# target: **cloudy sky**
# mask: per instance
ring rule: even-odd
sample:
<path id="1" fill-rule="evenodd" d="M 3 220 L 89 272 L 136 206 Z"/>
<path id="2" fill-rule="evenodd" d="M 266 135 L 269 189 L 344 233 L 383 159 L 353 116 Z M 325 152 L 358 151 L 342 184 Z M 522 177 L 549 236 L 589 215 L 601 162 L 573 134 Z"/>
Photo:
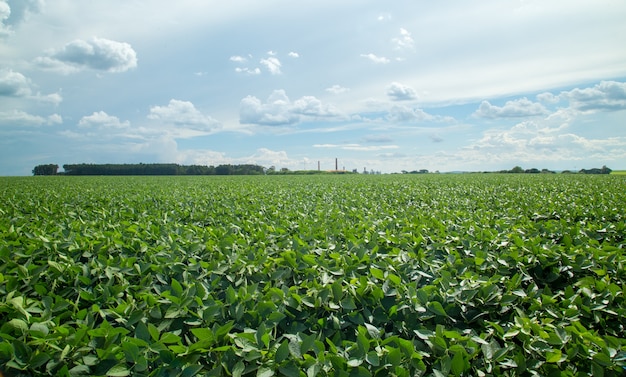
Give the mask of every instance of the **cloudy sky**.
<path id="1" fill-rule="evenodd" d="M 208 165 L 249 163 L 293 169 L 333 169 L 336 157 L 340 168 L 389 172 L 424 169 L 444 171 L 509 169 L 517 165 L 527 168 L 576 169 L 606 166 L 626 170 L 626 3 L 622 0 L 506 0 L 456 1 L 396 0 L 392 1 L 348 0 L 337 1 L 237 0 L 226 2 L 192 0 L 0 0 L 0 175 L 28 175 L 37 164 L 170 162 Z"/>

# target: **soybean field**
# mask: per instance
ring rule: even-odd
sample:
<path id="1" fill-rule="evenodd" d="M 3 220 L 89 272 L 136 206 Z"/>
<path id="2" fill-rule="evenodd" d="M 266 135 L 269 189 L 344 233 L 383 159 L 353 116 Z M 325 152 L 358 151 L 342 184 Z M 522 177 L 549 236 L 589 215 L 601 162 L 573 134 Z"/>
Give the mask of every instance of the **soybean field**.
<path id="1" fill-rule="evenodd" d="M 438 376 L 623 376 L 626 372 L 626 175 L 531 174 L 426 174 L 422 175 L 376 175 L 148 177 L 0 177 L 0 365 L 6 376 Z"/>

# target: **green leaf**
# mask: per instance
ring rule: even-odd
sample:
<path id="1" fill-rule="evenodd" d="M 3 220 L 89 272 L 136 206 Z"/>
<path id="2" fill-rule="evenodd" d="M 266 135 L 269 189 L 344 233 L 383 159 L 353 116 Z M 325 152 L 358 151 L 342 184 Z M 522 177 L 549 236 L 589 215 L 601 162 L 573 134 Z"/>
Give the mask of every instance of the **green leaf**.
<path id="1" fill-rule="evenodd" d="M 275 373 L 271 368 L 265 367 L 260 367 L 257 371 L 256 377 L 272 377 Z"/>
<path id="2" fill-rule="evenodd" d="M 377 352 L 375 351 L 370 351 L 372 352 L 368 352 L 365 358 L 366 362 L 373 366 L 379 366 L 380 364 L 380 360 Z"/>
<path id="3" fill-rule="evenodd" d="M 401 351 L 397 348 L 394 348 L 388 347 L 387 361 L 393 366 L 400 366 L 402 357 Z"/>
<path id="4" fill-rule="evenodd" d="M 200 365 L 190 365 L 186 367 L 185 367 L 180 375 L 180 377 L 191 377 L 195 376 L 202 371 L 203 367 Z"/>
<path id="5" fill-rule="evenodd" d="M 288 347 L 290 352 L 292 356 L 296 358 L 300 358 L 302 357 L 301 348 L 301 342 L 298 338 L 294 336 L 289 340 Z"/>
<path id="6" fill-rule="evenodd" d="M 442 305 L 437 301 L 432 301 L 427 304 L 427 309 L 434 313 L 435 314 L 441 316 L 447 316 L 447 314 L 444 309 Z"/>
<path id="7" fill-rule="evenodd" d="M 168 344 L 179 343 L 181 340 L 180 336 L 177 335 L 170 332 L 168 332 L 161 334 L 161 336 L 160 341 L 165 344 Z"/>
<path id="8" fill-rule="evenodd" d="M 466 369 L 469 369 L 469 363 L 464 359 L 463 354 L 462 352 L 458 352 L 456 353 L 455 353 L 452 359 L 451 369 L 454 375 L 457 376 L 461 376 Z"/>
<path id="9" fill-rule="evenodd" d="M 151 336 L 152 340 L 157 341 L 159 340 L 160 334 L 160 333 L 156 326 L 155 327 L 152 323 L 148 323 L 148 330 Z"/>
<path id="10" fill-rule="evenodd" d="M 400 277 L 392 273 L 389 273 L 388 276 L 389 279 L 394 285 L 399 286 L 400 286 L 402 282 Z"/>
<path id="11" fill-rule="evenodd" d="M 379 269 L 374 267 L 370 267 L 370 271 L 371 275 L 380 280 L 384 280 L 384 273 L 383 271 Z"/>
<path id="12" fill-rule="evenodd" d="M 357 309 L 357 307 L 355 303 L 353 298 L 350 296 L 346 297 L 341 301 L 341 307 L 346 310 L 353 310 Z"/>
<path id="13" fill-rule="evenodd" d="M 546 352 L 546 362 L 551 363 L 555 363 L 560 361 L 562 354 L 563 353 L 559 350 L 552 350 Z"/>
<path id="14" fill-rule="evenodd" d="M 107 377 L 122 377 L 129 376 L 131 373 L 129 369 L 123 364 L 118 364 L 109 369 L 106 374 Z"/>
<path id="15" fill-rule="evenodd" d="M 300 350 L 301 354 L 304 354 L 308 352 L 311 348 L 315 342 L 316 338 L 316 334 L 312 334 L 307 336 L 305 334 L 303 338 L 302 337 L 302 342 L 300 346 Z"/>
<path id="16" fill-rule="evenodd" d="M 177 297 L 181 297 L 183 292 L 183 290 L 182 286 L 176 279 L 172 278 L 171 283 L 172 293 Z"/>
<path id="17" fill-rule="evenodd" d="M 121 345 L 126 357 L 127 362 L 135 362 L 139 357 L 140 350 L 138 346 L 130 342 L 122 342 L 122 344 Z"/>
<path id="18" fill-rule="evenodd" d="M 286 340 L 284 340 L 279 347 L 276 352 L 275 359 L 277 363 L 281 363 L 284 360 L 289 356 L 290 350 L 289 342 Z"/>
<path id="19" fill-rule="evenodd" d="M 75 366 L 69 370 L 69 375 L 73 377 L 76 376 L 90 376 L 92 373 L 89 367 L 85 365 L 77 365 Z"/>
<path id="20" fill-rule="evenodd" d="M 373 339 L 380 339 L 380 330 L 376 327 L 370 324 L 366 323 L 365 322 L 365 327 L 366 327 L 369 334 Z"/>
<path id="21" fill-rule="evenodd" d="M 235 377 L 241 377 L 245 369 L 245 365 L 242 361 L 238 361 L 233 368 L 232 372 L 232 376 Z"/>
<path id="22" fill-rule="evenodd" d="M 298 367 L 294 364 L 292 363 L 287 364 L 287 365 L 279 367 L 279 372 L 283 375 L 289 377 L 299 377 L 300 375 L 300 371 Z"/>
<path id="23" fill-rule="evenodd" d="M 141 321 L 137 323 L 135 330 L 135 337 L 142 340 L 146 341 L 146 342 L 150 340 L 150 332 L 148 331 L 148 327 Z"/>
<path id="24" fill-rule="evenodd" d="M 197 337 L 199 341 L 206 340 L 214 340 L 214 334 L 212 330 L 208 328 L 192 328 L 190 331 Z"/>

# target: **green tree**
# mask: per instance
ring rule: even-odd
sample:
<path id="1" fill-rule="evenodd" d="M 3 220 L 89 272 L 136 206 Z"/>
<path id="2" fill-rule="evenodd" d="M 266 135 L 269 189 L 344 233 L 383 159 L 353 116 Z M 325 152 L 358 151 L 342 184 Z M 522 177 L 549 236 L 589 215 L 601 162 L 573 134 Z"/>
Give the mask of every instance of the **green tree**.
<path id="1" fill-rule="evenodd" d="M 32 171 L 33 175 L 56 175 L 59 167 L 57 164 L 45 164 L 41 165 L 38 165 L 34 167 Z"/>

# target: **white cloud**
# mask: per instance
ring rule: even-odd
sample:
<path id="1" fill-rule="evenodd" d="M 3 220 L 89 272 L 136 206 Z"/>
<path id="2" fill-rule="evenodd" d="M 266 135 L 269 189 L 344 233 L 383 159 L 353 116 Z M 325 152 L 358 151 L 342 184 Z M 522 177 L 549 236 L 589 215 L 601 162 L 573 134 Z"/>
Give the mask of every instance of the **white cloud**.
<path id="1" fill-rule="evenodd" d="M 99 111 L 94 113 L 91 115 L 82 117 L 78 123 L 79 127 L 84 128 L 121 129 L 130 127 L 130 122 L 128 121 L 121 122 L 119 118 L 109 115 L 103 111 Z"/>
<path id="2" fill-rule="evenodd" d="M 547 114 L 547 109 L 539 103 L 533 102 L 526 98 L 522 98 L 517 100 L 507 101 L 503 107 L 496 106 L 491 104 L 487 101 L 483 101 L 474 115 L 478 117 L 494 119 L 499 118 L 504 118 L 527 117 Z"/>
<path id="3" fill-rule="evenodd" d="M 235 70 L 238 73 L 242 73 L 250 75 L 257 75 L 261 74 L 261 72 L 260 68 L 256 67 L 257 68 L 238 67 L 236 67 Z"/>
<path id="4" fill-rule="evenodd" d="M 59 124 L 63 123 L 63 118 L 58 114 L 53 114 L 49 116 L 48 115 L 47 122 L 49 124 Z"/>
<path id="5" fill-rule="evenodd" d="M 38 115 L 33 115 L 20 110 L 15 110 L 8 112 L 0 112 L 0 126 L 12 127 L 19 126 L 37 126 L 58 124 L 62 123 L 62 117 L 57 114 L 53 114 L 47 117 L 43 117 Z"/>
<path id="6" fill-rule="evenodd" d="M 571 107 L 577 110 L 584 111 L 593 111 L 598 110 L 611 111 L 622 110 L 626 109 L 626 82 L 603 81 L 593 87 L 581 89 L 577 88 L 569 91 L 562 92 L 558 97 L 569 100 Z"/>
<path id="7" fill-rule="evenodd" d="M 245 124 L 276 125 L 285 125 L 294 124 L 306 120 L 339 116 L 339 112 L 334 107 L 323 104 L 318 98 L 311 96 L 305 96 L 292 102 L 287 96 L 284 90 L 275 90 L 264 103 L 259 99 L 253 96 L 248 96 L 241 100 L 240 105 L 240 123 Z"/>
<path id="8" fill-rule="evenodd" d="M 389 121 L 395 123 L 419 122 L 434 119 L 434 117 L 421 109 L 405 106 L 393 106 L 389 111 L 386 118 Z"/>
<path id="9" fill-rule="evenodd" d="M 364 58 L 366 58 L 374 63 L 379 64 L 388 64 L 391 60 L 385 57 L 379 56 L 378 56 L 372 53 L 367 53 L 369 54 L 361 54 L 360 56 Z"/>
<path id="10" fill-rule="evenodd" d="M 295 161 L 289 158 L 286 151 L 277 151 L 266 148 L 259 148 L 253 155 L 239 160 L 242 160 L 242 163 L 251 163 L 269 167 L 270 166 L 275 166 L 278 168 L 289 166 L 293 166 L 299 162 Z"/>
<path id="11" fill-rule="evenodd" d="M 22 97 L 27 96 L 31 94 L 31 87 L 30 80 L 20 73 L 7 69 L 2 69 L 0 72 L 0 96 L 15 97 Z"/>
<path id="12" fill-rule="evenodd" d="M 247 62 L 247 58 L 246 58 L 242 56 L 234 55 L 236 56 L 231 56 L 229 60 L 235 62 L 239 63 L 243 63 Z"/>
<path id="13" fill-rule="evenodd" d="M 62 94 L 58 93 L 53 93 L 45 95 L 43 95 L 39 93 L 36 94 L 36 95 L 29 97 L 39 102 L 51 104 L 56 106 L 60 104 L 63 100 Z"/>
<path id="14" fill-rule="evenodd" d="M 158 120 L 165 123 L 200 131 L 213 131 L 220 127 L 219 122 L 209 116 L 203 114 L 197 110 L 192 102 L 171 99 L 167 106 L 154 106 L 150 108 L 150 112 L 147 118 L 154 120 Z"/>
<path id="15" fill-rule="evenodd" d="M 553 104 L 557 103 L 560 101 L 559 97 L 549 92 L 543 92 L 545 93 L 541 93 L 536 96 L 537 100 L 544 103 Z"/>
<path id="16" fill-rule="evenodd" d="M 471 143 L 460 151 L 456 158 L 469 161 L 481 165 L 487 165 L 495 163 L 508 163 L 512 166 L 525 163 L 527 168 L 533 167 L 542 168 L 545 164 L 576 165 L 575 161 L 592 160 L 610 161 L 617 158 L 623 158 L 626 142 L 626 137 L 600 137 L 592 139 L 569 132 L 566 124 L 561 123 L 562 119 L 548 118 L 542 120 L 521 122 L 508 129 L 490 129 L 485 131 L 480 139 Z M 529 164 L 535 164 L 538 166 L 527 166 Z"/>
<path id="17" fill-rule="evenodd" d="M 15 26 L 27 19 L 29 14 L 36 13 L 40 11 L 44 4 L 45 0 L 6 0 L 4 1 L 0 1 L 0 19 L 2 16 L 2 8 L 4 3 L 8 7 L 9 11 L 9 15 L 5 19 L 5 25 Z"/>
<path id="18" fill-rule="evenodd" d="M 6 20 L 8 20 L 11 14 L 11 10 L 10 6 L 5 2 L 7 1 L 0 1 L 0 37 L 6 36 L 10 34 L 11 33 L 10 29 L 6 26 L 5 25 Z"/>
<path id="19" fill-rule="evenodd" d="M 392 82 L 387 88 L 387 94 L 392 100 L 396 101 L 413 100 L 417 98 L 417 94 L 414 89 L 408 86 L 401 84 L 397 82 Z"/>
<path id="20" fill-rule="evenodd" d="M 339 94 L 344 93 L 350 91 L 350 89 L 348 88 L 343 87 L 339 85 L 336 84 L 326 89 L 324 89 L 328 92 L 335 94 Z"/>
<path id="21" fill-rule="evenodd" d="M 89 69 L 113 72 L 124 72 L 130 69 L 137 67 L 137 56 L 135 51 L 130 44 L 102 38 L 95 37 L 88 41 L 82 40 L 75 40 L 65 45 L 62 49 L 52 52 L 47 56 L 36 58 L 35 63 L 42 68 L 59 71 L 67 73 L 83 69 Z"/>
<path id="22" fill-rule="evenodd" d="M 290 52 L 289 51 L 288 56 L 294 58 L 298 58 L 300 57 L 299 53 L 295 52 Z"/>
<path id="23" fill-rule="evenodd" d="M 43 5 L 44 0 L 0 0 L 0 37 L 6 37 L 12 34 L 17 26 L 24 20 L 25 20 L 30 13 L 38 12 Z"/>
<path id="24" fill-rule="evenodd" d="M 273 56 L 269 56 L 269 57 L 265 59 L 261 59 L 260 62 L 272 75 L 276 75 L 281 74 L 281 63 L 277 57 Z"/>
<path id="25" fill-rule="evenodd" d="M 403 28 L 400 28 L 400 36 L 392 39 L 393 44 L 395 49 L 404 51 L 409 50 L 409 51 L 414 49 L 414 41 L 412 37 L 410 32 Z"/>

